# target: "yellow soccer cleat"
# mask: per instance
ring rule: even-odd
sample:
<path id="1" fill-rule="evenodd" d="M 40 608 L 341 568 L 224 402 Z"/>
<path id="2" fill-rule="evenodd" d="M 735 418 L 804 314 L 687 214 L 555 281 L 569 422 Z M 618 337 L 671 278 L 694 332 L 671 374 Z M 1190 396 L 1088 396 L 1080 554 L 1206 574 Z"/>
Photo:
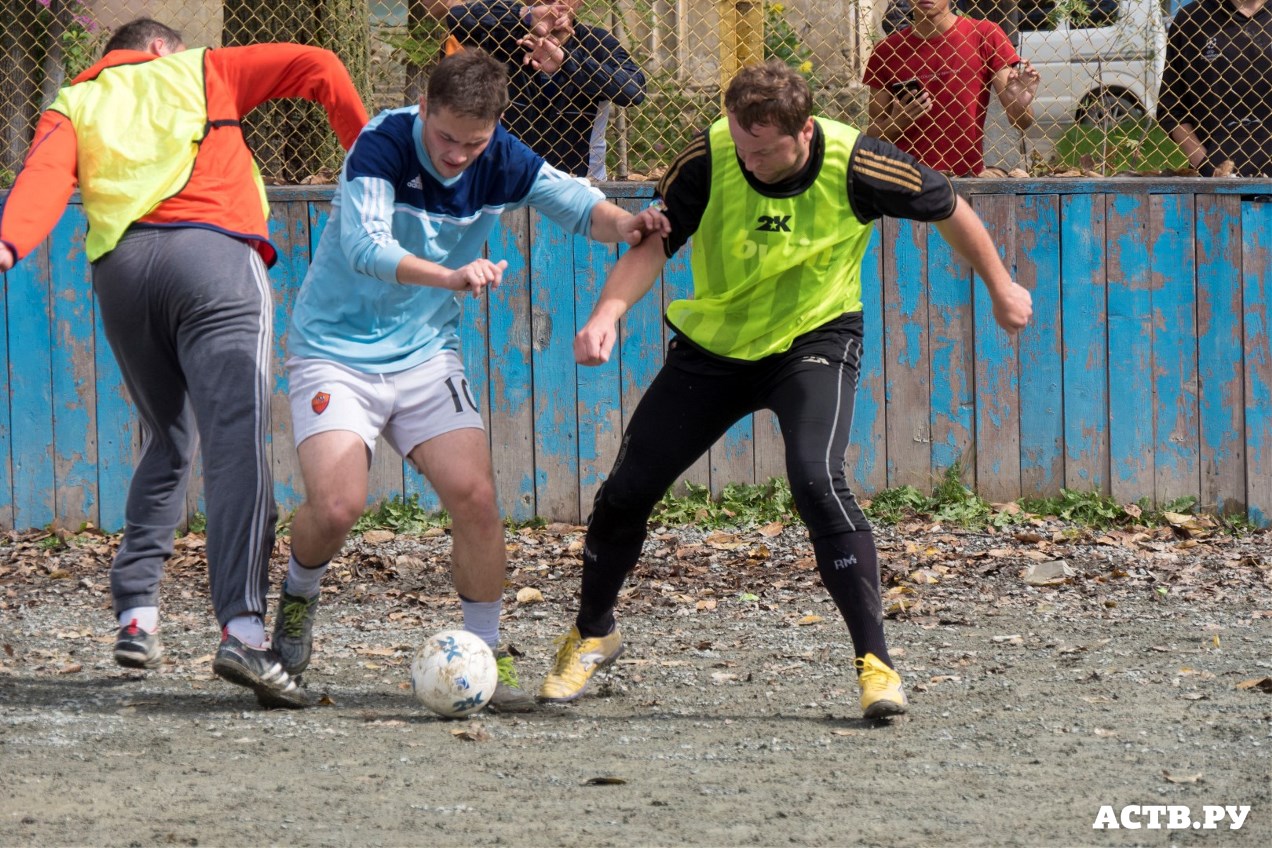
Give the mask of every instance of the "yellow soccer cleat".
<path id="1" fill-rule="evenodd" d="M 554 703 L 567 703 L 581 696 L 595 673 L 611 665 L 622 653 L 624 648 L 622 637 L 617 629 L 605 637 L 583 638 L 575 626 L 568 634 L 557 640 L 558 648 L 553 668 L 543 681 L 538 696 L 539 701 Z"/>
<path id="2" fill-rule="evenodd" d="M 896 671 L 885 664 L 872 653 L 868 653 L 854 661 L 859 674 L 858 682 L 861 688 L 860 704 L 863 710 L 863 717 L 867 719 L 881 719 L 903 714 L 907 711 L 908 702 L 903 690 L 901 677 Z"/>

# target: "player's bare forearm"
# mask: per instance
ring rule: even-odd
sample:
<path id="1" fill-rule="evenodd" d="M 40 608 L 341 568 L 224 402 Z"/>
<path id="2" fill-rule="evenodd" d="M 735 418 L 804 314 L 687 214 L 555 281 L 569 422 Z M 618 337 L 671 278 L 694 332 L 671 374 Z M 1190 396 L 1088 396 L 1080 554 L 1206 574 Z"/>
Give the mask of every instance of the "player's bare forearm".
<path id="1" fill-rule="evenodd" d="M 943 237 L 957 253 L 970 263 L 983 282 L 991 298 L 996 322 L 1005 330 L 1012 333 L 1024 328 L 1032 315 L 1032 302 L 1030 293 L 1014 281 L 1004 265 L 993 242 L 980 219 L 967 203 L 959 196 L 953 215 L 944 220 L 936 222 L 936 227 Z"/>
<path id="2" fill-rule="evenodd" d="M 660 209 L 654 205 L 634 214 L 628 212 L 609 202 L 597 203 L 593 208 L 591 218 L 591 237 L 595 240 L 608 243 L 623 242 L 633 246 L 641 244 L 652 236 L 664 237 L 670 234 L 670 223 Z"/>
<path id="3" fill-rule="evenodd" d="M 607 362 L 617 337 L 617 324 L 624 314 L 649 291 L 666 261 L 661 239 L 650 238 L 625 253 L 618 261 L 610 273 L 590 317 L 575 338 L 575 357 L 578 364 L 597 365 Z"/>
<path id="4" fill-rule="evenodd" d="M 440 288 L 456 291 L 466 291 L 478 296 L 486 287 L 497 287 L 502 280 L 502 275 L 507 266 L 506 259 L 496 263 L 483 258 L 477 259 L 457 269 L 451 269 L 436 263 L 409 255 L 402 258 L 396 269 L 397 282 L 404 284 Z"/>

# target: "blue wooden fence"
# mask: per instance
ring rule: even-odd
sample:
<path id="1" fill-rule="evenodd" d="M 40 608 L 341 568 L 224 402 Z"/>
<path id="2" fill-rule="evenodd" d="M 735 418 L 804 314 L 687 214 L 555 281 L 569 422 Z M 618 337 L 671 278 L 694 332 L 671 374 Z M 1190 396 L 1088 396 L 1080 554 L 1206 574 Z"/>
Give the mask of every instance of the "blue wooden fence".
<path id="1" fill-rule="evenodd" d="M 1228 180 L 1122 180 L 963 181 L 958 185 L 986 222 L 1017 279 L 1034 291 L 1035 322 L 1014 340 L 997 329 L 981 285 L 928 225 L 888 219 L 878 225 L 864 271 L 867 342 L 848 466 L 858 491 L 867 494 L 907 483 L 925 490 L 950 466 L 961 461 L 966 481 L 993 502 L 1056 493 L 1062 488 L 1104 492 L 1123 502 L 1196 497 L 1206 508 L 1272 521 L 1272 362 L 1267 335 L 1272 214 L 1272 182 Z M 485 411 L 502 507 L 509 516 L 575 521 L 585 517 L 636 403 L 661 362 L 667 335 L 661 308 L 691 290 L 687 258 L 678 254 L 651 293 L 624 319 L 616 357 L 602 368 L 575 367 L 571 339 L 586 318 L 619 249 L 571 238 L 545 219 L 524 212 L 506 215 L 488 250 L 510 264 L 501 289 L 464 303 L 463 349 L 473 388 Z M 84 217 L 74 204 L 44 246 L 6 275 L 0 334 L 7 365 L 0 373 L 0 527 L 79 526 L 85 522 L 119 529 L 138 436 L 121 380 L 96 316 L 83 245 Z M 276 377 L 271 446 L 280 509 L 295 509 L 301 498 L 281 365 L 286 319 L 326 219 L 330 187 L 272 189 L 271 233 L 282 257 L 271 273 L 275 291 Z M 716 491 L 728 482 L 761 482 L 784 473 L 780 436 L 770 413 L 742 420 L 685 476 Z M 437 506 L 431 490 L 383 444 L 372 473 L 373 498 L 418 494 L 424 505 Z M 614 200 L 635 209 L 651 195 L 649 184 L 608 185 Z M 200 509 L 197 468 L 188 509 Z"/>

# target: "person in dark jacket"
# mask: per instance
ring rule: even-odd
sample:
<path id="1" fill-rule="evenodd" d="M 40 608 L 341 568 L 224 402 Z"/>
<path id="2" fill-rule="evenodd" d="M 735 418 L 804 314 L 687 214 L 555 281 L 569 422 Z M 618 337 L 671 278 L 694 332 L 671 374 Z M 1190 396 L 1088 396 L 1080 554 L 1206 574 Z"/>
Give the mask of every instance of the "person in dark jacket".
<path id="1" fill-rule="evenodd" d="M 605 132 L 613 106 L 636 106 L 645 99 L 645 76 L 620 43 L 607 29 L 578 22 L 576 14 L 582 0 L 524 5 L 506 0 L 482 0 L 466 3 L 461 0 L 434 0 L 430 10 L 440 18 L 443 9 L 452 38 L 450 50 L 465 46 L 480 48 L 508 66 L 510 105 L 503 120 L 507 129 L 557 168 L 571 175 L 607 179 Z"/>
<path id="2" fill-rule="evenodd" d="M 1169 29 L 1157 111 L 1158 120 L 1202 177 L 1235 175 L 1249 177 L 1272 175 L 1272 100 L 1258 83 L 1272 70 L 1269 46 L 1272 42 L 1272 8 L 1263 0 L 1198 0 L 1179 9 Z"/>

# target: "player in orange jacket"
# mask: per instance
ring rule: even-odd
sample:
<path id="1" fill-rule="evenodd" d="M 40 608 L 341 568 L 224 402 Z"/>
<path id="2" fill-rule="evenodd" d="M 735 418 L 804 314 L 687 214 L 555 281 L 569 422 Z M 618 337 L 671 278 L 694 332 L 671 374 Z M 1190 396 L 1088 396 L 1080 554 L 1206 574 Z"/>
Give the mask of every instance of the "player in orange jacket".
<path id="1" fill-rule="evenodd" d="M 151 669 L 160 663 L 159 581 L 184 511 L 186 485 L 195 446 L 202 442 L 210 586 L 222 638 L 212 669 L 225 680 L 251 688 L 264 706 L 302 707 L 307 701 L 274 652 L 265 633 L 266 596 L 276 517 L 267 437 L 269 433 L 273 307 L 266 269 L 278 256 L 268 237 L 264 189 L 239 123 L 255 107 L 271 99 L 299 97 L 321 103 L 342 146 L 349 148 L 368 117 L 347 71 L 333 52 L 289 43 L 186 51 L 180 32 L 143 17 L 115 31 L 101 60 L 76 78 L 41 116 L 27 159 L 0 213 L 0 272 L 31 252 L 51 231 L 78 185 L 89 225 L 86 247 L 104 329 L 142 423 L 142 451 L 128 492 L 125 533 L 111 571 L 112 597 L 120 625 L 113 655 L 121 666 Z"/>

